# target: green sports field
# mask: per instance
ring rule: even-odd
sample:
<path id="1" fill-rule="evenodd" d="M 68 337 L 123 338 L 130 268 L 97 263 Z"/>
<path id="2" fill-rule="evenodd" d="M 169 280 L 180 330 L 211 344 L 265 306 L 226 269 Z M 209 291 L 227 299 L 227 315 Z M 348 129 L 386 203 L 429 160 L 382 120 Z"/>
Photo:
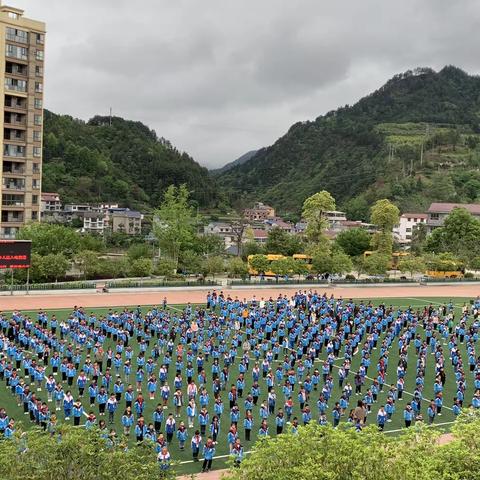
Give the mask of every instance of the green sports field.
<path id="1" fill-rule="evenodd" d="M 469 298 L 380 298 L 373 300 L 374 304 L 384 303 L 388 306 L 422 308 L 431 304 L 435 306 L 447 304 L 452 300 L 455 306 L 455 321 L 459 318 L 462 305 L 470 302 Z M 409 363 L 405 381 L 405 390 L 403 399 L 396 402 L 396 411 L 392 418 L 392 422 L 385 426 L 386 435 L 396 434 L 403 426 L 403 408 L 411 397 L 407 392 L 413 392 L 415 385 L 415 351 L 412 343 L 409 352 Z M 453 370 L 446 353 L 446 382 L 444 390 L 444 405 L 441 416 L 436 416 L 435 423 L 439 429 L 448 430 L 455 417 L 450 409 L 456 391 Z M 224 412 L 221 421 L 221 428 L 215 455 L 221 457 L 214 460 L 213 468 L 225 467 L 228 452 L 227 435 L 229 426 L 228 391 L 223 391 Z M 174 437 L 173 444 L 168 447 L 173 459 L 180 462 L 178 469 L 180 473 L 192 473 L 200 471 L 200 464 L 192 462 L 190 446 L 190 439 L 194 429 L 189 429 L 190 437 L 187 441 L 185 451 L 179 451 L 178 440 Z M 258 411 L 260 403 L 266 398 L 267 389 L 264 382 L 260 378 L 261 395 L 257 406 L 254 410 L 254 425 L 251 442 L 245 442 L 243 424 L 244 412 L 243 399 L 238 399 L 241 412 L 238 432 L 246 453 L 250 451 L 260 424 Z M 0 384 L 0 406 L 4 406 L 10 416 L 22 421 L 24 428 L 29 428 L 31 424 L 21 408 L 17 406 L 14 396 L 4 386 Z M 427 361 L 424 394 L 424 399 L 433 398 L 434 368 L 434 355 L 429 355 Z M 389 367 L 385 384 L 396 383 L 396 367 L 399 359 L 395 341 L 390 351 Z M 154 408 L 160 401 L 159 388 L 155 400 L 150 402 L 146 389 L 146 380 L 144 380 L 144 396 L 147 400 L 144 414 L 147 424 L 151 421 Z M 333 374 L 335 387 L 329 402 L 328 421 L 332 420 L 331 409 L 341 394 L 338 385 L 336 370 Z M 386 393 L 380 393 L 378 401 L 372 408 L 372 413 L 369 417 L 369 423 L 375 423 L 378 408 L 386 400 Z M 465 393 L 465 405 L 469 404 L 473 395 L 473 383 L 470 372 L 466 372 L 467 378 L 467 389 Z M 122 433 L 121 418 L 125 404 L 123 398 L 116 413 L 115 426 L 118 433 Z M 316 405 L 318 393 L 312 392 L 310 403 L 313 421 L 317 419 L 318 413 Z M 55 314 L 59 320 L 67 317 L 71 310 L 48 310 L 49 316 Z M 372 351 L 372 362 L 369 372 L 370 376 L 374 374 L 380 349 Z M 213 397 L 210 381 L 207 389 L 210 396 L 209 410 L 210 420 L 213 415 Z M 284 395 L 277 387 L 277 408 L 283 408 Z M 269 434 L 275 434 L 275 416 L 269 416 Z M 294 394 L 295 407 L 293 416 L 297 416 L 301 422 L 301 415 L 296 397 L 297 388 Z M 85 309 L 94 312 L 98 316 L 106 314 L 111 308 Z M 351 371 L 356 371 L 360 362 L 360 355 L 353 358 Z M 252 385 L 251 370 L 246 373 L 246 392 Z M 176 369 L 170 368 L 168 384 L 172 387 Z M 231 384 L 238 373 L 236 364 L 231 367 Z M 184 405 L 181 419 L 177 418 L 177 426 L 182 419 L 187 425 L 186 408 Z M 209 364 L 204 364 L 208 379 L 210 379 L 211 358 Z M 464 365 L 468 364 L 464 345 L 461 345 Z M 353 393 L 350 402 L 350 408 L 354 407 L 358 398 Z M 83 398 L 84 411 L 89 412 L 88 399 Z M 134 360 L 137 352 L 138 346 L 135 340 L 129 343 L 135 349 Z M 425 399 L 422 413 L 425 418 L 428 404 Z M 36 319 L 37 312 L 23 312 Z M 182 310 L 182 305 L 169 306 L 171 309 Z M 170 400 L 171 407 L 165 413 L 173 412 L 172 394 Z M 350 372 L 348 380 L 353 386 L 353 376 Z M 59 421 L 63 421 L 63 412 L 58 412 Z M 341 366 L 342 360 L 335 361 L 335 366 Z M 75 398 L 77 392 L 75 385 L 72 391 Z M 372 381 L 367 380 L 363 392 Z M 108 338 L 104 346 L 106 351 L 109 344 Z M 98 407 L 94 407 L 94 411 L 98 418 Z M 417 333 L 424 334 L 420 325 Z M 130 382 L 134 382 L 133 371 Z M 53 403 L 48 405 L 54 411 Z M 154 372 L 158 373 L 159 364 Z M 41 393 L 46 397 L 45 389 Z M 344 416 L 341 421 L 346 421 Z M 149 309 L 145 306 L 144 311 Z"/>

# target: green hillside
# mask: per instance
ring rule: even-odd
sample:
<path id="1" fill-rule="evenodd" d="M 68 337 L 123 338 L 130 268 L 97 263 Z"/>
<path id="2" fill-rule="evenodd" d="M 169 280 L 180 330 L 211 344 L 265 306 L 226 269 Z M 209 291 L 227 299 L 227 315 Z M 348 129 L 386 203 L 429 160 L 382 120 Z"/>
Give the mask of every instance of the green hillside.
<path id="1" fill-rule="evenodd" d="M 476 201 L 480 193 L 480 78 L 468 74 L 457 68 L 449 66 L 438 72 L 428 69 L 419 69 L 395 76 L 381 88 L 352 106 L 346 106 L 311 121 L 297 123 L 272 146 L 260 150 L 248 161 L 220 175 L 218 181 L 230 194 L 230 198 L 246 201 L 257 199 L 270 203 L 283 213 L 298 214 L 304 199 L 318 190 L 327 189 L 333 194 L 341 208 L 345 208 L 351 218 L 367 218 L 369 206 L 378 198 L 390 198 L 403 210 L 424 210 L 431 201 Z"/>
<path id="2" fill-rule="evenodd" d="M 157 137 L 156 133 L 140 122 L 129 121 L 116 117 L 111 118 L 97 116 L 86 122 L 64 115 L 57 115 L 45 110 L 44 142 L 43 191 L 54 191 L 60 193 L 64 202 L 113 202 L 135 208 L 145 208 L 158 206 L 164 190 L 168 185 L 186 183 L 189 189 L 193 191 L 192 196 L 201 206 L 214 206 L 218 199 L 217 189 L 207 170 L 194 161 L 188 154 L 180 152 L 165 139 Z"/>

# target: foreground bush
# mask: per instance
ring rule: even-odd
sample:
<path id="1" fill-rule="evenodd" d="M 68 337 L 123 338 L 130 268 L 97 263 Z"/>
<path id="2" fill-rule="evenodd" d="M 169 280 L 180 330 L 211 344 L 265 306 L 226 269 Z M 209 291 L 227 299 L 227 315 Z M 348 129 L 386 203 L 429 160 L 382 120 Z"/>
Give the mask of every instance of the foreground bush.
<path id="1" fill-rule="evenodd" d="M 18 428 L 14 439 L 0 441 L 0 475 L 2 479 L 17 480 L 108 480 L 116 479 L 127 480 L 146 480 L 164 478 L 174 478 L 173 470 L 161 471 L 156 459 L 156 455 L 153 446 L 145 445 L 136 446 L 126 449 L 126 445 L 121 442 L 103 438 L 97 429 L 88 430 L 62 425 L 52 437 L 38 428 L 21 434 Z"/>
<path id="2" fill-rule="evenodd" d="M 480 478 L 480 415 L 474 411 L 462 415 L 453 427 L 454 440 L 443 445 L 439 443 L 440 432 L 436 429 L 418 424 L 396 436 L 380 433 L 375 426 L 371 426 L 358 433 L 352 428 L 346 429 L 320 426 L 313 424 L 300 428 L 297 435 L 287 434 L 261 440 L 255 446 L 255 453 L 244 459 L 240 467 L 231 471 L 228 480 L 363 480 L 472 480 Z"/>

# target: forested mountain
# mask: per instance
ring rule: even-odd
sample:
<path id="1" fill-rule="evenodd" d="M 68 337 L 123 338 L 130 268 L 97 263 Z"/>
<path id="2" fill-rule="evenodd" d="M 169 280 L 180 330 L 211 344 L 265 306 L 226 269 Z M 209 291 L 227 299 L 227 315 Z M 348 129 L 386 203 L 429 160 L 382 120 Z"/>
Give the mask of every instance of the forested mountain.
<path id="1" fill-rule="evenodd" d="M 226 164 L 222 167 L 216 169 L 212 169 L 210 172 L 215 175 L 218 174 L 223 173 L 238 165 L 240 165 L 246 162 L 252 158 L 257 152 L 257 150 L 251 150 L 232 161 Z"/>
<path id="2" fill-rule="evenodd" d="M 221 174 L 217 181 L 229 192 L 232 199 L 239 198 L 245 201 L 262 200 L 272 204 L 282 213 L 298 214 L 304 199 L 315 192 L 324 189 L 330 191 L 341 208 L 345 208 L 351 218 L 368 218 L 368 207 L 378 198 L 390 198 L 403 210 L 424 210 L 431 201 L 476 201 L 480 199 L 480 77 L 469 75 L 456 67 L 448 66 L 437 72 L 431 69 L 418 69 L 397 75 L 376 91 L 352 106 L 346 106 L 310 121 L 296 123 L 272 146 L 259 150 L 250 160 Z"/>
<path id="3" fill-rule="evenodd" d="M 44 137 L 43 191 L 59 192 L 64 202 L 113 202 L 135 208 L 144 208 L 159 206 L 163 192 L 168 185 L 185 183 L 192 192 L 192 197 L 202 206 L 213 206 L 218 200 L 218 193 L 214 181 L 209 175 L 207 169 L 202 167 L 187 154 L 179 151 L 163 138 L 158 138 L 155 132 L 140 122 L 129 121 L 118 117 L 105 117 L 97 116 L 86 122 L 64 115 L 57 115 L 45 110 Z"/>

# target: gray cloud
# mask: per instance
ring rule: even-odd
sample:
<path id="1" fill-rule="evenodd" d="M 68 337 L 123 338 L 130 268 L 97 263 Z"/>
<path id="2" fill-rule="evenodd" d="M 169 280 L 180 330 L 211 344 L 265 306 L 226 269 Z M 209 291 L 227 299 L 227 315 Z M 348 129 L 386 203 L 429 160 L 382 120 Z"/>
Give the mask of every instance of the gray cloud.
<path id="1" fill-rule="evenodd" d="M 325 2 L 317 0 L 243 0 L 210 0 L 203 2 L 192 0 L 141 0 L 134 2 L 123 0 L 10 0 L 12 4 L 25 9 L 27 16 L 44 20 L 48 27 L 46 65 L 46 106 L 55 112 L 66 113 L 86 119 L 96 114 L 106 114 L 112 105 L 115 114 L 144 122 L 203 164 L 212 167 L 221 165 L 252 149 L 271 144 L 295 122 L 313 118 L 339 106 L 352 103 L 380 86 L 395 73 L 419 66 L 441 67 L 446 64 L 454 64 L 472 73 L 480 73 L 480 61 L 474 47 L 480 38 L 480 1 L 466 0 L 461 3 L 442 0 L 387 2 L 380 0 Z"/>

